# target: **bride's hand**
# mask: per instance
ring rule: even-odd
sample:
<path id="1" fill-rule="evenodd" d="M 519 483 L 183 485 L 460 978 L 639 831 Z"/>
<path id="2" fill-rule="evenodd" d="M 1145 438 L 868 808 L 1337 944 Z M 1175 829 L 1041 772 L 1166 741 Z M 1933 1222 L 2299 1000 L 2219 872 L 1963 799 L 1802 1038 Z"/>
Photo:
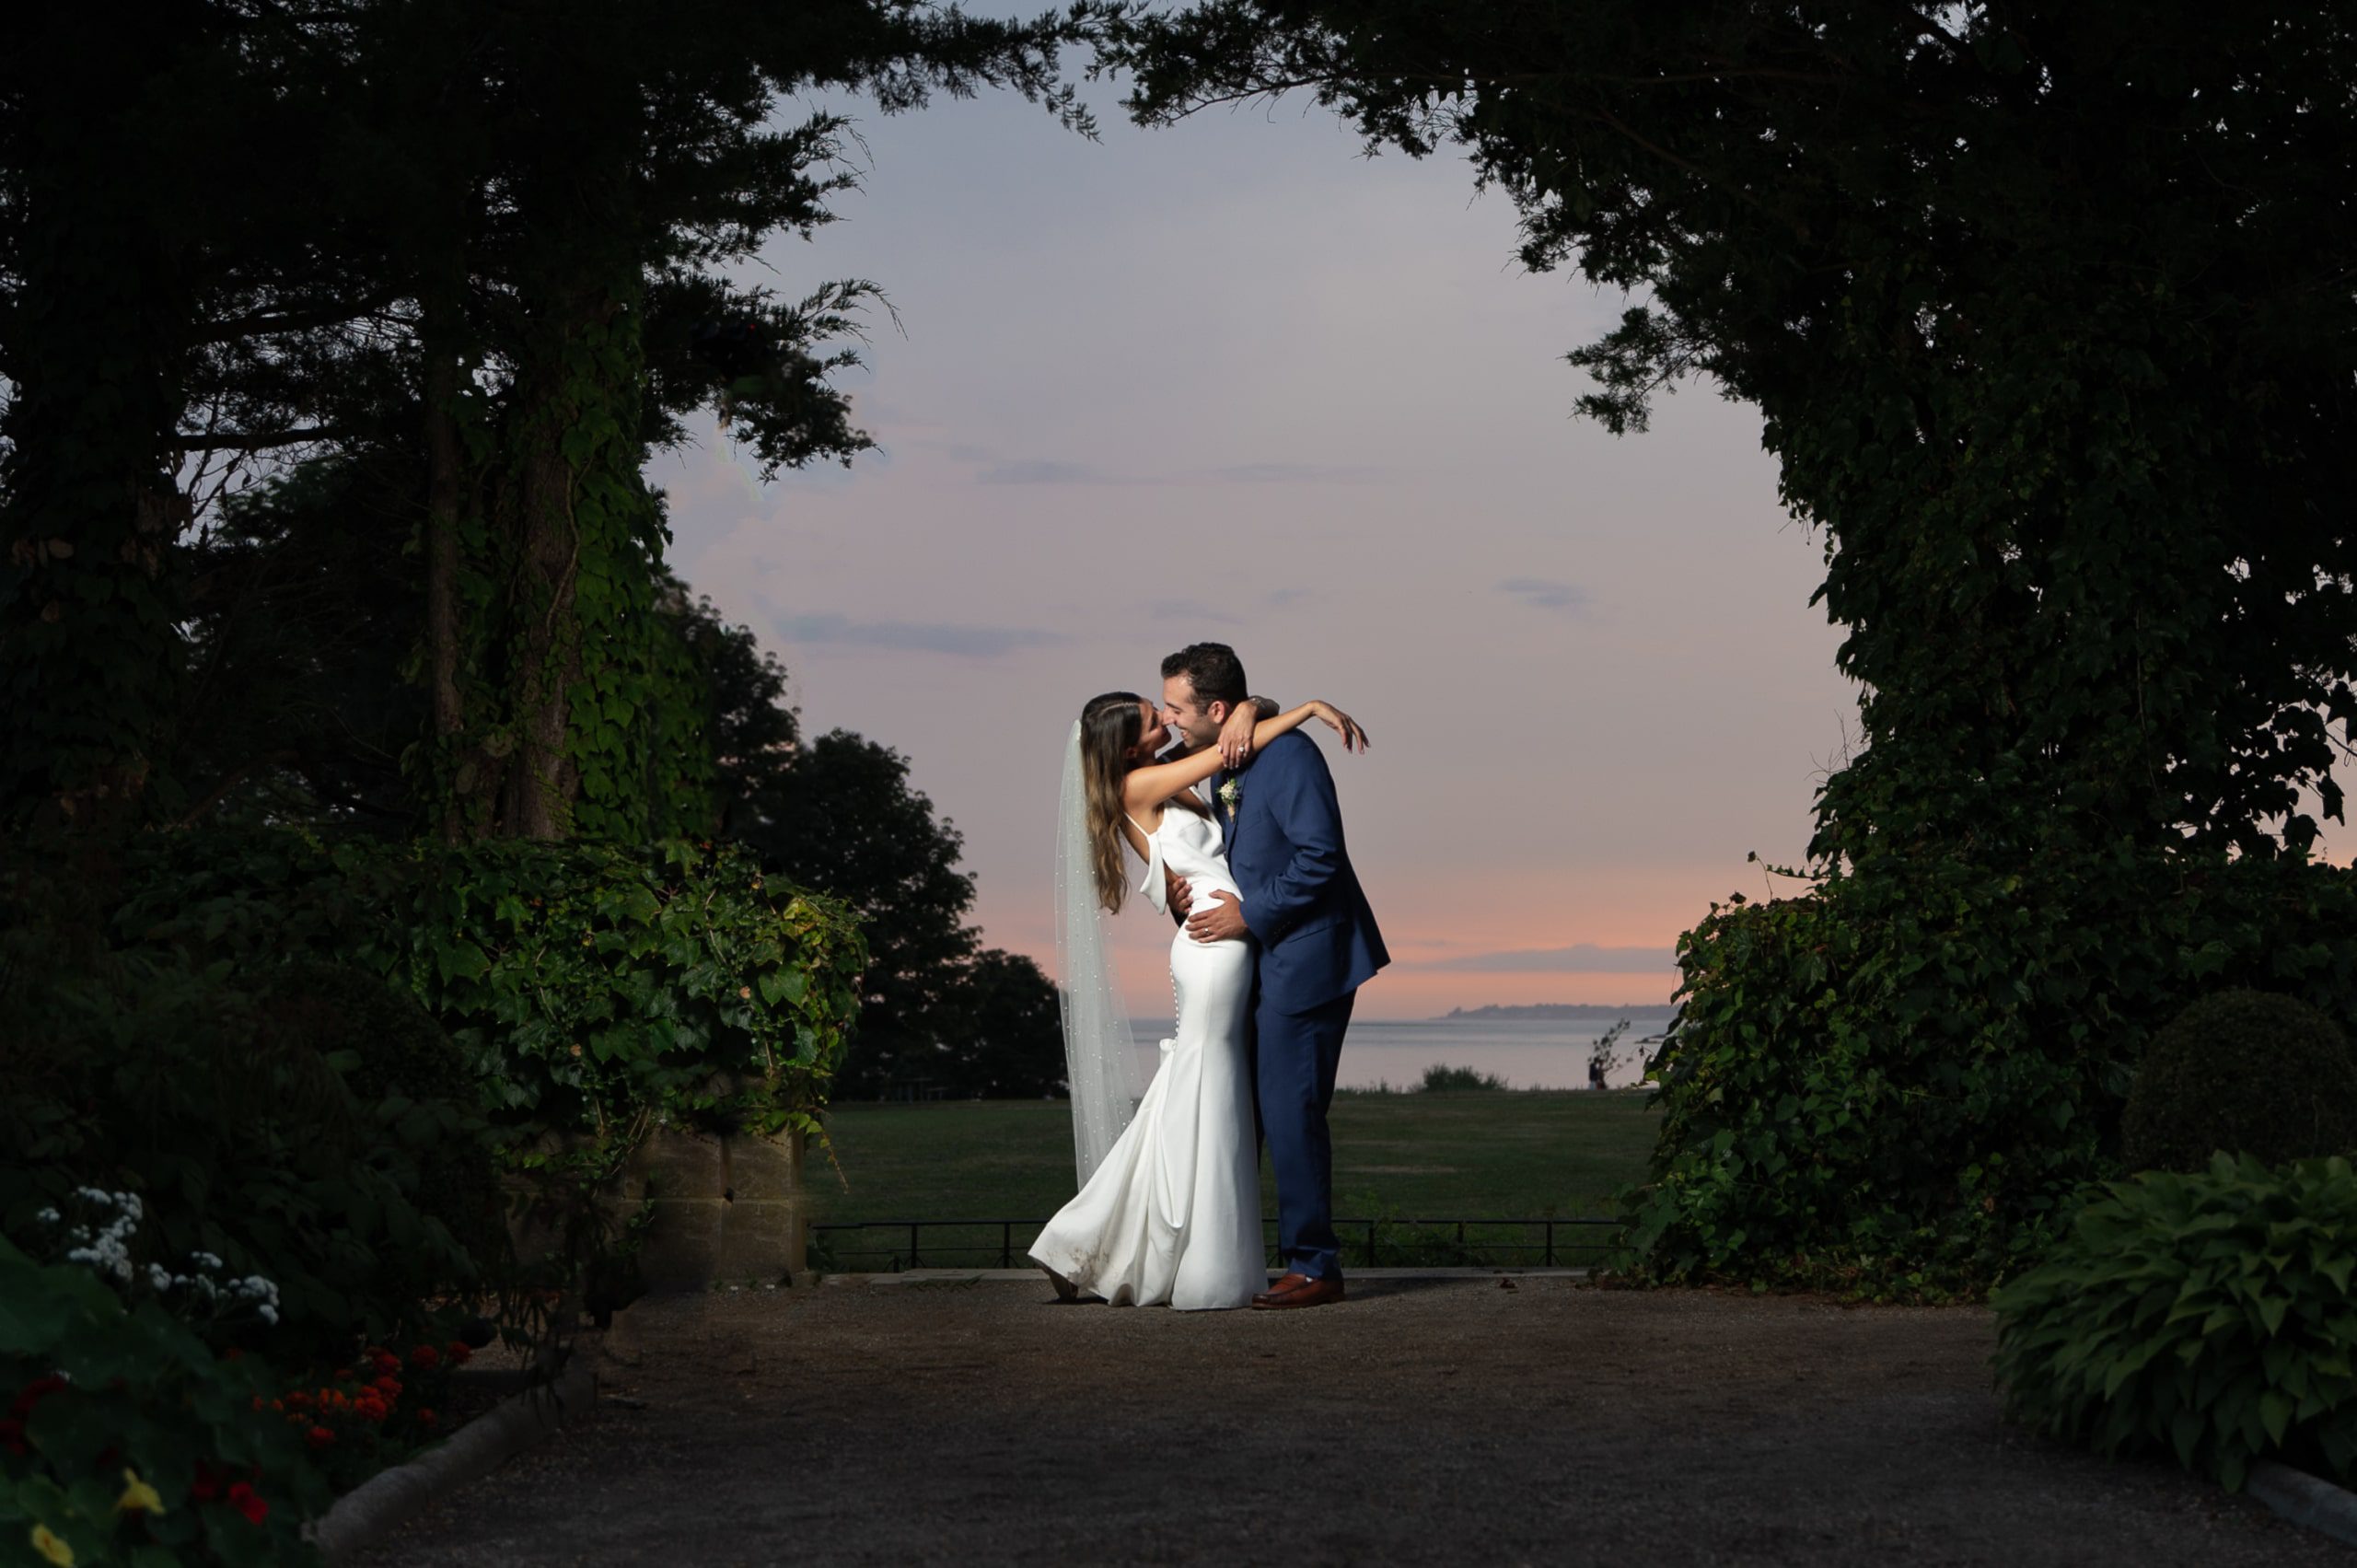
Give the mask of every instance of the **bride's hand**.
<path id="1" fill-rule="evenodd" d="M 1225 722 L 1216 744 L 1224 764 L 1231 770 L 1240 769 L 1249 761 L 1254 749 L 1254 730 L 1260 714 L 1255 703 L 1248 702 L 1238 705 Z"/>
<path id="2" fill-rule="evenodd" d="M 1312 703 L 1315 715 L 1341 732 L 1346 752 L 1354 749 L 1364 753 L 1371 743 L 1365 730 L 1346 714 L 1328 703 L 1318 700 Z"/>

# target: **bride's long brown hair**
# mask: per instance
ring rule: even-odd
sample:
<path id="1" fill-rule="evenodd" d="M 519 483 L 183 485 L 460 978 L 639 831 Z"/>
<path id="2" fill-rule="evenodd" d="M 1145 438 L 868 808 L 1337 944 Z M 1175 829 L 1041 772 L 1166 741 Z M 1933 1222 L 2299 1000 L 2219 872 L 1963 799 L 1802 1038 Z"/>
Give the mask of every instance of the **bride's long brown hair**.
<path id="1" fill-rule="evenodd" d="M 1128 754 L 1143 735 L 1142 697 L 1131 691 L 1111 691 L 1088 700 L 1081 714 L 1081 764 L 1091 857 L 1090 869 L 1100 904 L 1109 912 L 1120 912 L 1129 889 L 1122 855 L 1123 779 L 1133 764 Z M 1186 809 L 1202 809 L 1184 792 L 1173 799 Z"/>

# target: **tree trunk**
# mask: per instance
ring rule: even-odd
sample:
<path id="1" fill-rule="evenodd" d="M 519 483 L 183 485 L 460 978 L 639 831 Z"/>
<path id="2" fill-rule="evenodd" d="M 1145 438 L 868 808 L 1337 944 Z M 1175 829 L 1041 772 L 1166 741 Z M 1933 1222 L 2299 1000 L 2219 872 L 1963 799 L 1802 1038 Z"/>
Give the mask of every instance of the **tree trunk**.
<path id="1" fill-rule="evenodd" d="M 460 391 L 459 336 L 453 330 L 457 301 L 445 294 L 426 300 L 422 337 L 424 358 L 425 440 L 428 466 L 426 538 L 426 671 L 436 765 L 430 773 L 438 793 L 439 831 L 445 842 L 457 843 L 466 835 L 466 796 L 483 786 L 477 772 L 490 759 L 459 758 L 466 732 L 466 710 L 459 684 L 460 647 L 459 575 L 461 563 L 460 515 L 465 488 L 457 406 Z"/>
<path id="2" fill-rule="evenodd" d="M 566 746 L 571 690 L 579 678 L 581 632 L 575 608 L 582 540 L 574 507 L 575 473 L 565 437 L 583 412 L 563 386 L 564 355 L 557 351 L 541 372 L 557 384 L 540 386 L 526 435 L 517 487 L 518 560 L 513 693 L 516 744 L 503 815 L 509 836 L 546 840 L 568 837 L 579 774 Z"/>

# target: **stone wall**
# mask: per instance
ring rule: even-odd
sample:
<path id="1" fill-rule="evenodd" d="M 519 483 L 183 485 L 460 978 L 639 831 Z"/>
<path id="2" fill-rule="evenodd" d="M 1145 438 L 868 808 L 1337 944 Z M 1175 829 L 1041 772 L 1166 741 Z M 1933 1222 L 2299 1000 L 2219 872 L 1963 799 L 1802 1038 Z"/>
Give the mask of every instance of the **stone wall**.
<path id="1" fill-rule="evenodd" d="M 656 1290 L 703 1288 L 714 1283 L 807 1283 L 807 1206 L 803 1179 L 803 1139 L 799 1133 L 782 1134 L 774 1140 L 665 1130 L 652 1133 L 632 1160 L 623 1178 L 626 1202 L 633 1208 L 651 1191 L 656 1211 L 640 1260 L 647 1285 Z"/>

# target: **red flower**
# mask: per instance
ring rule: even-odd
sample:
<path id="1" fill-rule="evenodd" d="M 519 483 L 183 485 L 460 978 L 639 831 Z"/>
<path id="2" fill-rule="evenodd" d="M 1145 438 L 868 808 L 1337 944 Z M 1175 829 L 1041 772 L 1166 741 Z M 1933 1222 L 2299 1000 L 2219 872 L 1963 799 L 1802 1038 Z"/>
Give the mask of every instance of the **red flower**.
<path id="1" fill-rule="evenodd" d="M 432 1369 L 439 1364 L 440 1354 L 433 1346 L 421 1344 L 413 1349 L 410 1358 L 412 1365 L 424 1369 Z"/>
<path id="2" fill-rule="evenodd" d="M 308 1409 L 313 1401 L 311 1394 L 307 1391 L 296 1391 L 286 1396 L 284 1402 L 287 1406 L 297 1409 Z"/>
<path id="3" fill-rule="evenodd" d="M 335 1434 L 325 1426 L 313 1425 L 306 1434 L 308 1445 L 315 1448 L 321 1448 L 331 1445 L 335 1440 Z M 233 1501 L 236 1489 L 232 1488 Z"/>
<path id="4" fill-rule="evenodd" d="M 377 1372 L 383 1375 L 394 1374 L 400 1370 L 401 1363 L 398 1357 L 381 1349 L 369 1352 L 369 1360 Z"/>
<path id="5" fill-rule="evenodd" d="M 10 1411 L 12 1416 L 21 1418 L 29 1414 L 41 1399 L 67 1386 L 67 1379 L 61 1374 L 52 1373 L 35 1379 L 17 1395 Z"/>
<path id="6" fill-rule="evenodd" d="M 454 1365 L 463 1365 L 470 1360 L 472 1353 L 470 1348 L 462 1342 L 453 1341 L 444 1349 L 444 1356 Z"/>
<path id="7" fill-rule="evenodd" d="M 251 1524 L 261 1525 L 269 1512 L 269 1506 L 247 1481 L 238 1481 L 232 1484 L 228 1490 L 226 1501 Z"/>
<path id="8" fill-rule="evenodd" d="M 27 1452 L 27 1446 L 23 1435 L 23 1423 L 19 1418 L 11 1417 L 0 1421 L 0 1446 L 5 1446 L 10 1455 L 21 1456 Z"/>
<path id="9" fill-rule="evenodd" d="M 402 1390 L 402 1386 L 399 1380 L 390 1376 L 380 1376 L 372 1384 L 372 1388 L 389 1400 L 398 1398 Z"/>
<path id="10" fill-rule="evenodd" d="M 432 1428 L 438 1423 L 435 1411 L 430 1408 L 421 1408 L 416 1412 L 415 1419 L 420 1427 Z"/>

